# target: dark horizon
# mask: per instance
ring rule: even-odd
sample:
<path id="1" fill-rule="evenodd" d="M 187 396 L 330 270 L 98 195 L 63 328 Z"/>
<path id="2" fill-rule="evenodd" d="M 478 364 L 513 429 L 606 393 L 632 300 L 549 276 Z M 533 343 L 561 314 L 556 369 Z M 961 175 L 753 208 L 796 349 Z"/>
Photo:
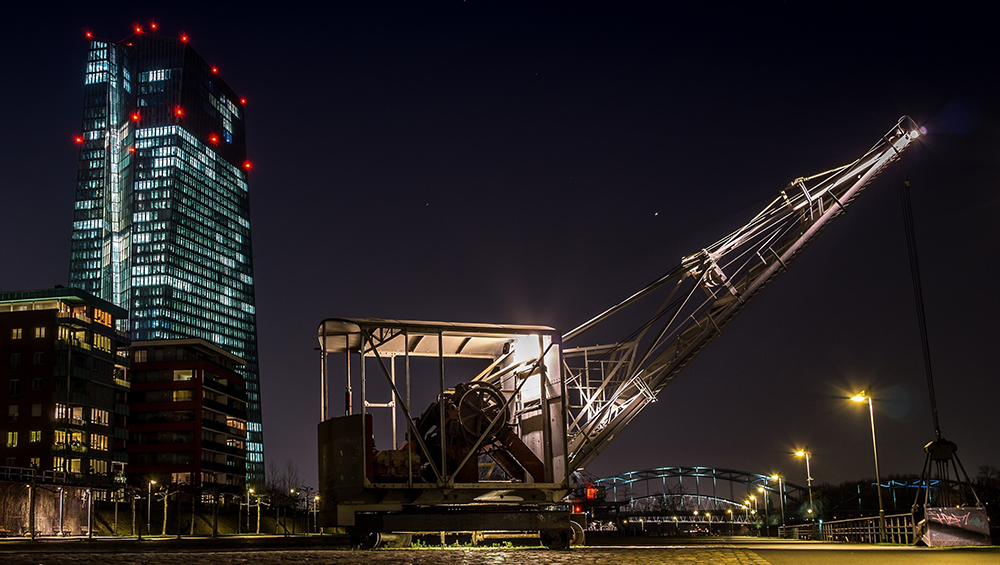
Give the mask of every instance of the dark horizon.
<path id="1" fill-rule="evenodd" d="M 325 318 L 338 316 L 548 325 L 567 332 L 747 221 L 793 179 L 829 169 L 861 156 L 904 113 L 929 130 L 904 159 L 911 191 L 943 437 L 956 442 L 967 471 L 999 464 L 1000 440 L 989 428 L 1000 388 L 987 357 L 1000 335 L 992 321 L 1000 307 L 990 281 L 1000 268 L 996 151 L 998 80 L 990 73 L 991 33 L 982 14 L 950 7 L 932 16 L 866 9 L 863 14 L 797 2 L 677 10 L 643 2 L 614 6 L 456 1 L 423 5 L 331 6 L 316 10 L 174 6 L 166 10 L 71 7 L 51 16 L 35 6 L 16 8 L 12 44 L 32 47 L 9 62 L 2 177 L 7 205 L 0 291 L 26 290 L 66 283 L 86 50 L 85 30 L 113 39 L 157 17 L 159 35 L 184 34 L 246 104 L 263 417 L 265 457 L 279 472 L 292 460 L 306 484 L 314 485 L 320 378 L 315 328 Z M 920 473 L 924 444 L 933 437 L 895 170 L 889 170 L 731 325 L 587 470 L 600 477 L 657 466 L 703 465 L 782 475 L 802 485 L 806 469 L 790 452 L 809 445 L 816 484 L 874 475 L 868 414 L 846 398 L 873 384 L 882 476 Z M 341 397 L 334 382 L 331 406 Z"/>

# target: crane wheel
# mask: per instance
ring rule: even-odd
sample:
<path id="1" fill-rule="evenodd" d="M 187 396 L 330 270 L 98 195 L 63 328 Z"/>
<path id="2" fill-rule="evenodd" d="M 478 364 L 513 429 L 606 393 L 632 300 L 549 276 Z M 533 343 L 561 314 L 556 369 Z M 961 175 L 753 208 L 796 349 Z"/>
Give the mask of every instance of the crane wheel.
<path id="1" fill-rule="evenodd" d="M 572 530 L 568 529 L 562 530 L 544 530 L 539 532 L 539 536 L 541 544 L 548 549 L 553 550 L 562 550 L 569 549 L 572 536 Z"/>
<path id="2" fill-rule="evenodd" d="M 383 549 L 400 549 L 412 547 L 412 535 L 408 533 L 368 532 L 357 532 L 355 533 L 350 533 L 351 546 L 360 550 Z"/>
<path id="3" fill-rule="evenodd" d="M 586 535 L 582 525 L 575 521 L 571 521 L 570 523 L 572 530 L 572 534 L 570 542 L 570 546 L 582 546 L 586 545 Z"/>

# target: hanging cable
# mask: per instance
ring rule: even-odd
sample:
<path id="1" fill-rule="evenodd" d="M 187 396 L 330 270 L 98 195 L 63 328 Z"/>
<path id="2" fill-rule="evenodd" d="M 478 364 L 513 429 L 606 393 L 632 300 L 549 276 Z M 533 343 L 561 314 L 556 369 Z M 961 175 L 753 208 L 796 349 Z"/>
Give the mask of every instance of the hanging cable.
<path id="1" fill-rule="evenodd" d="M 915 232 L 909 188 L 910 184 L 901 160 L 897 164 L 897 172 L 900 182 L 900 195 L 913 288 L 916 307 L 928 389 L 936 440 L 941 440 L 941 435 L 933 376 L 922 289 L 917 251 L 915 239 Z"/>

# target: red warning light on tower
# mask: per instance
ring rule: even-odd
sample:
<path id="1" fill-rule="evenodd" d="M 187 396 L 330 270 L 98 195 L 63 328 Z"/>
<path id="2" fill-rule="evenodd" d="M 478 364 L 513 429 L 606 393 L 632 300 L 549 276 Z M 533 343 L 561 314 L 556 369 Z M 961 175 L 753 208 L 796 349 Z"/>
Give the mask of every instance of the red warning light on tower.
<path id="1" fill-rule="evenodd" d="M 142 28 L 140 25 L 136 24 L 134 27 L 134 32 L 137 34 L 141 34 L 142 32 Z"/>
<path id="2" fill-rule="evenodd" d="M 85 31 L 85 37 L 88 38 L 88 39 L 93 38 L 93 33 L 90 31 Z"/>
<path id="3" fill-rule="evenodd" d="M 245 105 L 246 103 L 246 98 L 240 98 L 240 104 Z"/>
<path id="4" fill-rule="evenodd" d="M 132 121 L 139 121 L 140 117 L 140 115 L 138 111 L 131 113 L 131 117 Z"/>
<path id="5" fill-rule="evenodd" d="M 156 30 L 157 28 L 157 24 L 154 22 L 150 22 L 150 27 L 152 30 Z"/>
<path id="6" fill-rule="evenodd" d="M 212 68 L 211 66 L 211 72 L 217 74 L 218 72 L 218 67 L 213 66 Z"/>
<path id="7" fill-rule="evenodd" d="M 83 137 L 78 135 L 74 137 L 74 142 L 78 144 L 82 144 L 84 142 L 84 138 Z"/>
<path id="8" fill-rule="evenodd" d="M 216 134 L 212 133 L 208 138 L 211 143 L 216 144 L 218 143 L 218 137 Z"/>
<path id="9" fill-rule="evenodd" d="M 252 168 L 252 163 L 248 160 L 244 162 L 243 167 L 247 170 L 251 170 Z"/>
<path id="10" fill-rule="evenodd" d="M 179 106 L 176 106 L 174 110 L 175 115 L 179 117 L 183 117 L 184 113 L 183 109 Z"/>
<path id="11" fill-rule="evenodd" d="M 131 153 L 135 153 L 136 150 L 135 147 L 129 147 L 129 152 Z"/>
<path id="12" fill-rule="evenodd" d="M 188 35 L 184 34 L 183 33 L 180 37 L 181 41 L 184 42 L 188 42 Z"/>

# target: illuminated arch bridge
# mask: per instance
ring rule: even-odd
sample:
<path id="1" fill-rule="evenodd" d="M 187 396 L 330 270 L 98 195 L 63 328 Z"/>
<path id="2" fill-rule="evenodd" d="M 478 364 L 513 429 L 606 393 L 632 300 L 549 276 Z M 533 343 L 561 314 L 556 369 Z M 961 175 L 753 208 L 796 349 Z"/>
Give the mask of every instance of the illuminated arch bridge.
<path id="1" fill-rule="evenodd" d="M 649 517 L 673 515 L 690 518 L 710 512 L 721 518 L 728 512 L 734 518 L 752 507 L 766 514 L 786 508 L 796 508 L 808 499 L 808 488 L 772 476 L 735 470 L 709 467 L 660 467 L 629 472 L 595 481 L 596 485 L 605 487 L 608 501 L 625 502 L 618 510 L 619 516 L 644 516 Z"/>

